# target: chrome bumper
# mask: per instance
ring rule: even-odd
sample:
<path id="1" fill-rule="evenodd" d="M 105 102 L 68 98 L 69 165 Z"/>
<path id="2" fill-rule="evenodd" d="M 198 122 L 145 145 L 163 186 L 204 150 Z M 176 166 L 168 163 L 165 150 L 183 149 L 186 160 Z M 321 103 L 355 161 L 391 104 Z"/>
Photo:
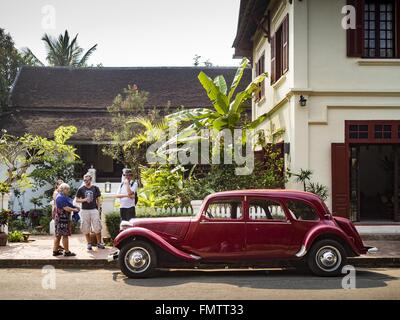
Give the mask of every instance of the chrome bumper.
<path id="1" fill-rule="evenodd" d="M 108 255 L 107 261 L 110 262 L 112 262 L 118 259 L 119 255 L 119 251 L 117 251 L 113 253 Z"/>

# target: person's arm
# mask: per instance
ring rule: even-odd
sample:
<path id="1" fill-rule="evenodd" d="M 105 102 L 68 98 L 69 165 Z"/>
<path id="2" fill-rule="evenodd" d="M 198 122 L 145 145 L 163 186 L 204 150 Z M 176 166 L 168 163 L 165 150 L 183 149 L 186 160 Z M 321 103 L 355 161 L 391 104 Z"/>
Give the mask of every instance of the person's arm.
<path id="1" fill-rule="evenodd" d="M 88 202 L 88 199 L 83 197 L 84 196 L 81 189 L 78 189 L 76 196 L 75 202 L 76 201 L 78 203 L 83 203 Z"/>
<path id="2" fill-rule="evenodd" d="M 134 197 L 134 191 L 132 191 L 133 186 L 131 187 L 130 183 L 127 179 L 126 184 L 126 188 L 128 193 L 128 197 L 130 198 Z"/>
<path id="3" fill-rule="evenodd" d="M 56 201 L 56 204 L 58 208 L 62 208 L 67 212 L 77 212 L 80 210 L 78 209 L 73 207 L 69 200 L 63 197 L 58 197 Z"/>
<path id="4" fill-rule="evenodd" d="M 99 188 L 96 188 L 97 195 L 96 198 L 96 202 L 97 208 L 100 208 L 101 206 L 101 192 Z"/>
<path id="5" fill-rule="evenodd" d="M 79 212 L 79 209 L 78 208 L 74 208 L 67 206 L 62 208 L 64 209 L 62 210 L 69 212 Z"/>
<path id="6" fill-rule="evenodd" d="M 126 194 L 122 194 L 122 189 L 124 185 L 123 183 L 122 186 L 120 186 L 116 195 L 115 196 L 115 197 L 120 199 L 123 198 L 130 197 Z"/>

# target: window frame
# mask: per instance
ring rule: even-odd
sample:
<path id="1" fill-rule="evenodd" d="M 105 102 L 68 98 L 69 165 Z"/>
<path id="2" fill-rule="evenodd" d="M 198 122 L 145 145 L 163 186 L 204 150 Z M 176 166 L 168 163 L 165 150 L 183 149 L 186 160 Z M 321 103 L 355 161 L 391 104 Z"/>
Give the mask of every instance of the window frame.
<path id="1" fill-rule="evenodd" d="M 300 222 L 306 222 L 317 223 L 321 221 L 321 218 L 317 207 L 311 202 L 304 199 L 292 198 L 294 199 L 285 199 L 285 207 L 288 213 L 293 220 L 293 221 Z M 317 219 L 318 220 L 301 220 L 297 219 L 295 215 L 291 213 L 288 203 L 292 201 L 296 201 L 304 203 L 311 207 L 314 211 L 316 215 Z"/>
<path id="2" fill-rule="evenodd" d="M 232 223 L 243 222 L 245 221 L 245 211 L 246 209 L 244 196 L 225 196 L 221 197 L 218 197 L 209 199 L 205 205 L 200 215 L 200 221 L 209 223 L 232 222 Z M 230 199 L 233 200 L 235 199 L 240 200 L 242 208 L 242 215 L 240 219 L 224 218 L 212 218 L 208 217 L 206 213 L 209 206 L 213 203 L 220 201 L 225 201 Z"/>
<path id="3" fill-rule="evenodd" d="M 375 60 L 381 60 L 400 59 L 400 31 L 396 31 L 400 29 L 400 0 L 392 0 L 394 5 L 393 9 L 393 13 L 392 22 L 393 26 L 392 29 L 394 42 L 393 47 L 393 57 L 381 57 L 379 51 L 379 55 L 375 57 L 368 57 L 364 55 L 365 39 L 364 33 L 365 31 L 365 21 L 364 17 L 365 11 L 365 0 L 347 0 L 347 5 L 354 7 L 356 12 L 355 21 L 355 29 L 347 28 L 346 35 L 347 57 L 352 58 L 357 58 Z M 376 14 L 380 14 L 379 12 Z"/>
<path id="4" fill-rule="evenodd" d="M 345 139 L 349 144 L 354 143 L 366 143 L 383 144 L 387 143 L 394 144 L 400 144 L 400 120 L 345 120 Z M 350 136 L 350 127 L 353 125 L 364 125 L 368 126 L 368 136 L 365 138 L 356 138 Z M 391 138 L 383 138 L 385 137 L 380 138 L 375 136 L 375 126 L 381 125 L 383 126 L 387 125 L 391 125 Z"/>
<path id="5" fill-rule="evenodd" d="M 392 33 L 392 47 L 393 53 L 391 57 L 385 56 L 381 56 L 381 31 L 380 23 L 381 24 L 380 0 L 363 0 L 363 8 L 362 17 L 363 21 L 362 38 L 362 44 L 363 42 L 362 51 L 362 58 L 367 59 L 393 59 L 397 57 L 396 50 L 397 24 L 398 24 L 396 16 L 396 0 L 384 0 L 392 4 L 392 21 L 391 19 L 392 27 L 391 31 Z M 370 41 L 369 36 L 367 39 L 365 32 L 366 32 L 365 23 L 366 23 L 365 18 L 366 11 L 365 10 L 365 6 L 367 2 L 371 2 L 375 5 L 375 9 L 374 14 L 375 14 L 374 21 L 375 26 L 374 27 L 375 39 L 374 37 L 375 44 L 374 48 L 365 47 L 365 41 Z M 365 54 L 365 50 L 371 50 L 371 49 L 375 50 L 375 56 L 370 56 Z M 383 49 L 388 49 L 387 47 Z M 386 41 L 387 46 L 387 38 Z M 370 28 L 367 29 L 370 30 Z"/>
<path id="6" fill-rule="evenodd" d="M 271 197 L 259 196 L 248 196 L 246 200 L 246 210 L 245 208 L 246 213 L 247 221 L 253 223 L 261 222 L 262 223 L 284 223 L 286 224 L 291 223 L 291 219 L 289 218 L 288 213 L 284 204 L 280 199 L 276 199 Z M 261 200 L 274 202 L 280 205 L 281 208 L 285 216 L 285 220 L 265 219 L 251 219 L 250 214 L 250 204 L 251 200 Z"/>
<path id="7" fill-rule="evenodd" d="M 289 71 L 289 14 L 286 14 L 279 26 L 276 29 L 275 33 L 271 37 L 271 86 L 275 83 L 284 75 Z"/>
<path id="8" fill-rule="evenodd" d="M 257 77 L 262 74 L 265 73 L 265 51 L 263 51 L 256 63 L 255 65 L 256 77 Z M 262 100 L 265 96 L 265 80 L 262 81 L 262 82 L 258 84 L 259 90 L 256 94 L 255 97 L 255 102 L 258 102 Z"/>

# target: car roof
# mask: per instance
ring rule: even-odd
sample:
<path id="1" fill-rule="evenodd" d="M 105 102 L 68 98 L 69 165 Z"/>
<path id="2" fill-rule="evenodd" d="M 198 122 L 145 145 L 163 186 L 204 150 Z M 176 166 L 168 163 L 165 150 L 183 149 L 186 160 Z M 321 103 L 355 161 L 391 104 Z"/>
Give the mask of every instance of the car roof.
<path id="1" fill-rule="evenodd" d="M 316 201 L 320 202 L 322 200 L 318 196 L 312 193 L 298 190 L 282 189 L 249 189 L 245 190 L 235 190 L 219 192 L 210 195 L 206 198 L 212 198 L 222 196 L 267 196 L 287 198 L 298 198 L 311 201 Z"/>

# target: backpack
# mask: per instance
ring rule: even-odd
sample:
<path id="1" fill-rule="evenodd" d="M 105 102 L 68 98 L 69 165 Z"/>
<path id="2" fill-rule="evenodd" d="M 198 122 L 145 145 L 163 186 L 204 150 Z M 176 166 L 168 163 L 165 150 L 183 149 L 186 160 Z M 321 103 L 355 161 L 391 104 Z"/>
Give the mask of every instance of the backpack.
<path id="1" fill-rule="evenodd" d="M 138 202 L 138 196 L 137 191 L 134 192 L 135 200 L 135 206 Z M 135 182 L 133 181 L 131 181 L 130 186 L 131 188 Z M 124 183 L 122 182 L 120 186 L 120 188 L 122 188 Z"/>

